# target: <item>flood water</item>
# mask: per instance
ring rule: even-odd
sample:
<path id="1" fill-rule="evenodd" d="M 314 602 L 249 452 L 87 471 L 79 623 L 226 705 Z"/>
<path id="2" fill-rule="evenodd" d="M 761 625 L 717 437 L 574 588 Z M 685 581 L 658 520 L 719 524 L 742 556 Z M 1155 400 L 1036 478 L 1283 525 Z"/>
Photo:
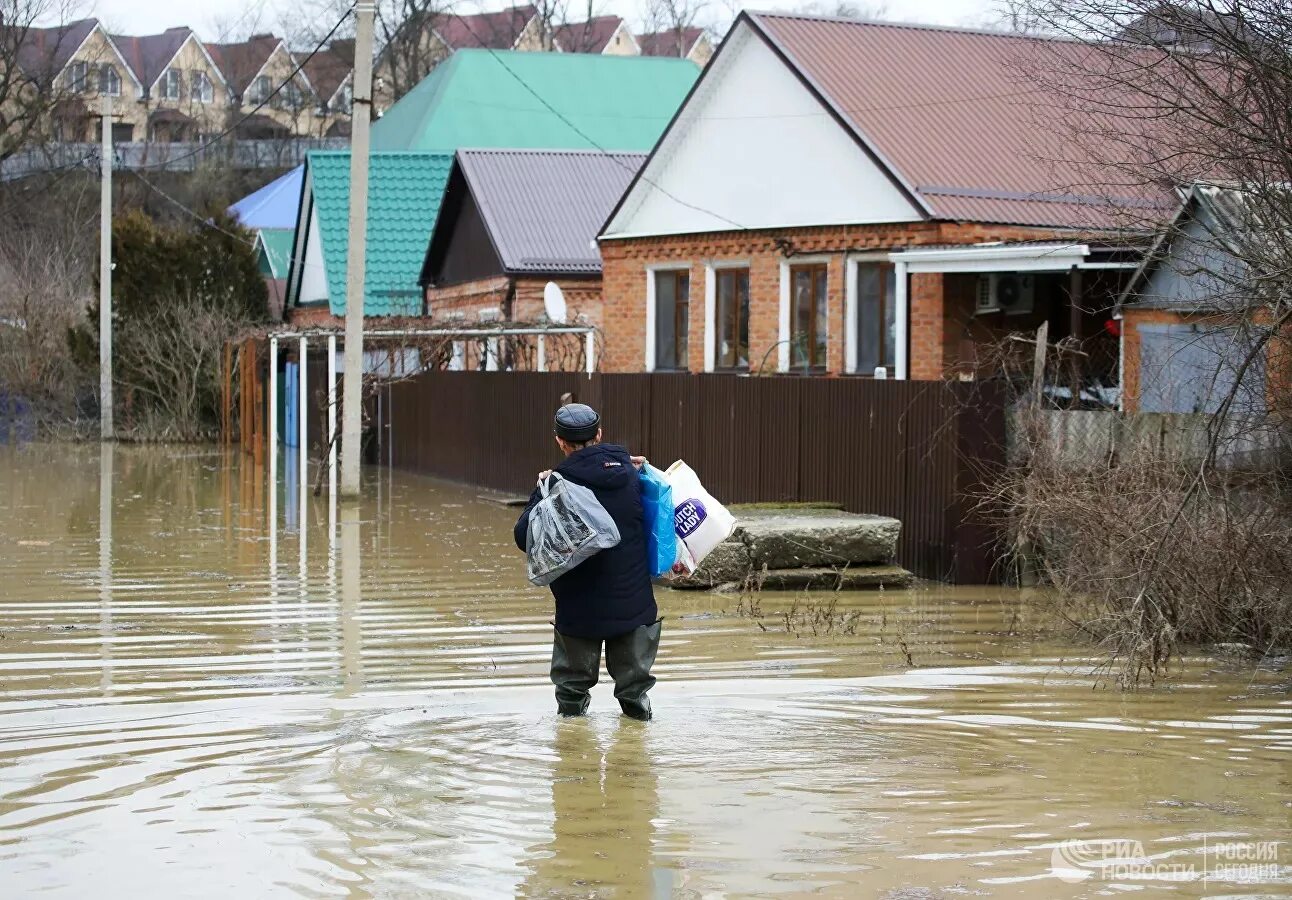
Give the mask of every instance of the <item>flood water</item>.
<path id="1" fill-rule="evenodd" d="M 572 897 L 1095 897 L 1131 890 L 1175 896 L 1289 896 L 1292 879 L 1292 672 L 1194 656 L 1156 688 L 1125 695 L 1101 683 L 1088 649 L 1032 634 L 1043 597 L 1002 589 L 940 587 L 799 598 L 862 613 L 848 635 L 785 628 L 786 597 L 764 596 L 760 621 L 736 613 L 734 597 L 658 591 L 666 622 L 651 724 L 621 719 L 603 675 L 587 720 L 556 720 L 548 680 L 550 595 L 526 584 L 510 530 L 516 511 L 477 498 L 477 490 L 372 469 L 357 518 L 340 513 L 334 534 L 327 499 L 307 499 L 302 530 L 298 494 L 280 492 L 275 541 L 267 526 L 264 474 L 215 449 L 42 447 L 0 448 L 0 897 L 533 896 Z"/>

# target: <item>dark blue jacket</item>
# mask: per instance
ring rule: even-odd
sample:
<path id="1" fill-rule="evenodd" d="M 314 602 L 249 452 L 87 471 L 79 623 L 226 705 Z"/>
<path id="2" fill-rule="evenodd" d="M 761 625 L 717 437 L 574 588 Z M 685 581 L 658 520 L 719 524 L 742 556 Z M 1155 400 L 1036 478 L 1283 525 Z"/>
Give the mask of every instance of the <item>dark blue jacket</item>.
<path id="1" fill-rule="evenodd" d="M 616 444 L 595 444 L 576 451 L 554 469 L 570 482 L 590 488 L 615 522 L 622 538 L 617 546 L 600 551 L 550 584 L 556 606 L 555 625 L 559 633 L 576 637 L 603 638 L 620 635 L 657 620 L 658 614 L 649 573 L 639 479 L 626 450 Z M 516 545 L 525 550 L 530 511 L 542 496 L 536 487 L 514 528 Z"/>

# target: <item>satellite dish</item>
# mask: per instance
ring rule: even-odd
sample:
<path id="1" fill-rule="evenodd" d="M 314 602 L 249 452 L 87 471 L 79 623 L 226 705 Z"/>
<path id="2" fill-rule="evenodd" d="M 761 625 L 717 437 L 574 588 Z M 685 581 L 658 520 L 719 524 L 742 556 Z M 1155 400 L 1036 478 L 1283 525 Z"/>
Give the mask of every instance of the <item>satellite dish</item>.
<path id="1" fill-rule="evenodd" d="M 557 324 L 562 324 L 566 321 L 567 313 L 567 305 L 561 288 L 554 282 L 547 282 L 544 291 L 544 309 L 547 316 L 550 321 Z"/>

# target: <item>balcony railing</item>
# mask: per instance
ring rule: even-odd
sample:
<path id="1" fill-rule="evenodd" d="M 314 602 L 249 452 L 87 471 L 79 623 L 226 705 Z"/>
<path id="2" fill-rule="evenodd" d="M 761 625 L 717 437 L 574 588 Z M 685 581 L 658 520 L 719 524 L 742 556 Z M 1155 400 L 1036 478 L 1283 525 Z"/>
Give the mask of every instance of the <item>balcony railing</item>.
<path id="1" fill-rule="evenodd" d="M 239 169 L 291 168 L 303 162 L 308 151 L 315 150 L 344 150 L 349 148 L 349 138 L 283 138 L 256 140 L 221 140 L 207 146 L 202 142 L 130 142 L 114 144 L 114 167 L 119 169 L 190 171 L 205 164 L 216 164 Z M 79 166 L 96 169 L 100 150 L 99 143 L 68 143 L 58 142 L 23 150 L 0 163 L 0 180 L 10 180 L 46 172 L 64 171 Z"/>

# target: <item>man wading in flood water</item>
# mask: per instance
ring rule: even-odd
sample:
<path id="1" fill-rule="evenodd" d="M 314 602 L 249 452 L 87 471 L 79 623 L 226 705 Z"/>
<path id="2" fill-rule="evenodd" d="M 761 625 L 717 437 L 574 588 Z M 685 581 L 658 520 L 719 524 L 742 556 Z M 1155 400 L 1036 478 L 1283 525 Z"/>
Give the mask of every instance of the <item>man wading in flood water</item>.
<path id="1" fill-rule="evenodd" d="M 574 403 L 562 406 L 555 415 L 556 442 L 566 457 L 555 469 L 564 479 L 591 489 L 620 531 L 620 544 L 598 552 L 550 583 L 555 602 L 555 626 L 551 673 L 560 715 L 583 716 L 590 703 L 589 690 L 597 683 L 603 642 L 607 669 L 615 684 L 615 694 L 625 715 L 644 721 L 652 717 L 647 693 L 656 681 L 649 673 L 659 648 L 661 625 L 650 579 L 638 471 L 645 458 L 631 457 L 622 446 L 601 443 L 600 416 L 587 405 Z M 525 551 L 530 512 L 542 496 L 536 487 L 514 528 L 516 546 Z M 540 484 L 551 475 L 550 470 L 539 473 Z"/>

